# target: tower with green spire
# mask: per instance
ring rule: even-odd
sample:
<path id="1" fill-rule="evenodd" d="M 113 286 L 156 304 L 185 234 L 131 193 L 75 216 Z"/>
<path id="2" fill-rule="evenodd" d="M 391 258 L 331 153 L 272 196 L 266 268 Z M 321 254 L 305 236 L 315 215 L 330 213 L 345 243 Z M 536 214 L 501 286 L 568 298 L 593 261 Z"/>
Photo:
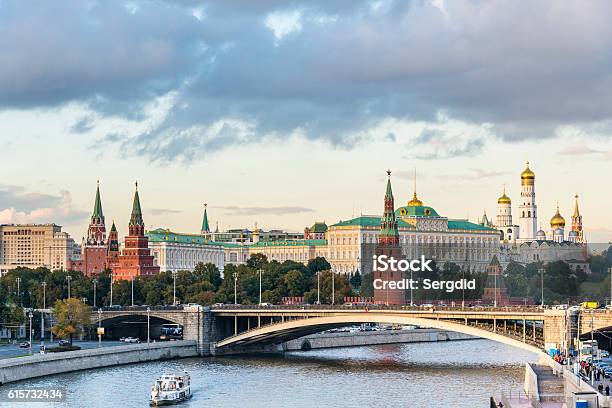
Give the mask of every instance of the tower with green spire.
<path id="1" fill-rule="evenodd" d="M 388 178 L 384 200 L 384 209 L 380 224 L 380 230 L 378 238 L 378 243 L 375 249 L 376 257 L 385 256 L 389 259 L 393 258 L 398 262 L 402 257 L 401 249 L 399 243 L 399 237 L 398 222 L 395 216 L 394 199 L 390 179 L 391 171 L 388 169 L 387 174 Z M 376 285 L 374 288 L 374 299 L 375 303 L 391 305 L 402 305 L 406 304 L 406 291 L 403 289 L 392 289 L 387 286 L 383 289 L 378 289 Z M 403 272 L 396 268 L 390 267 L 383 271 L 379 270 L 373 270 L 373 277 L 374 281 L 387 282 L 398 282 L 403 280 Z"/>
<path id="2" fill-rule="evenodd" d="M 87 238 L 86 245 L 105 245 L 106 235 L 105 225 L 105 221 L 102 208 L 99 185 L 99 181 L 98 180 L 96 191 L 93 211 L 91 216 L 89 225 Z"/>
<path id="3" fill-rule="evenodd" d="M 93 211 L 90 219 L 90 223 L 88 229 L 87 238 L 84 242 L 82 250 L 82 272 L 87 276 L 93 276 L 98 274 L 105 268 L 106 240 L 105 220 L 102 208 L 100 189 L 98 180 L 96 191 Z"/>
<path id="4" fill-rule="evenodd" d="M 145 225 L 142 217 L 142 213 L 139 196 L 138 189 L 138 184 L 136 181 L 135 186 L 135 192 L 133 200 L 132 210 L 129 225 L 129 236 L 144 236 L 144 229 Z"/>
<path id="5" fill-rule="evenodd" d="M 381 221 L 379 239 L 378 238 L 379 245 L 391 246 L 395 246 L 399 245 L 399 240 L 398 223 L 395 217 L 394 200 L 390 178 L 391 172 L 389 169 L 387 172 L 388 179 L 384 201 L 384 209 Z"/>
<path id="6" fill-rule="evenodd" d="M 207 214 L 207 205 L 205 202 L 204 207 L 204 211 L 202 223 L 201 232 L 202 235 L 206 235 L 210 234 L 211 230 L 210 232 L 209 222 Z"/>
<path id="7" fill-rule="evenodd" d="M 148 237 L 145 234 L 145 225 L 142 216 L 142 212 L 138 189 L 138 183 L 136 182 L 135 187 L 135 191 L 129 225 L 129 233 L 124 240 L 124 246 L 111 267 L 113 272 L 113 281 L 122 280 L 132 280 L 140 276 L 152 276 L 159 273 L 160 267 L 155 264 L 155 260 L 149 245 Z"/>

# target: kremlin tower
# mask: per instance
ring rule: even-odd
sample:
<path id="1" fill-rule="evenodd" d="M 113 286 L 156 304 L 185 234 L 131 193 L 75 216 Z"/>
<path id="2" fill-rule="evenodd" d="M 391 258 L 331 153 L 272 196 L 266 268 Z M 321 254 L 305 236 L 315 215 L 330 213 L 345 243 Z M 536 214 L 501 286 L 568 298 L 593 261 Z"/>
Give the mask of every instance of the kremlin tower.
<path id="1" fill-rule="evenodd" d="M 136 182 L 136 189 L 134 197 L 132 211 L 129 226 L 129 235 L 125 237 L 123 252 L 118 256 L 117 264 L 113 269 L 113 280 L 131 280 L 139 276 L 151 276 L 159 273 L 160 268 L 154 265 L 154 258 L 148 246 L 148 238 L 145 234 L 145 225 L 143 220 L 138 191 L 138 185 Z"/>
<path id="2" fill-rule="evenodd" d="M 571 230 L 574 234 L 571 235 L 575 237 L 575 242 L 580 243 L 585 243 L 584 235 L 583 231 L 582 222 L 582 216 L 579 211 L 578 202 L 578 196 L 576 193 L 575 198 L 575 205 L 574 212 L 571 218 L 572 223 Z"/>
<path id="3" fill-rule="evenodd" d="M 380 233 L 378 237 L 378 244 L 376 250 L 376 256 L 383 255 L 400 260 L 402 256 L 399 241 L 398 221 L 395 216 L 394 201 L 390 179 L 391 171 L 387 171 L 388 178 L 387 182 L 386 193 L 384 199 L 384 210 L 380 225 Z M 387 287 L 383 289 L 378 289 L 374 288 L 374 301 L 379 304 L 400 305 L 406 304 L 405 295 L 406 291 L 403 289 L 390 289 Z M 375 280 L 379 279 L 383 282 L 398 281 L 404 279 L 402 271 L 394 271 L 389 268 L 385 271 L 373 271 Z M 416 193 L 414 198 L 416 200 Z"/>
<path id="4" fill-rule="evenodd" d="M 536 237 L 537 225 L 537 207 L 535 201 L 535 174 L 529 167 L 529 162 L 527 162 L 525 170 L 521 174 L 521 201 L 519 207 L 519 233 L 520 241 L 534 241 Z"/>
<path id="5" fill-rule="evenodd" d="M 105 269 L 106 247 L 106 236 L 105 221 L 102 209 L 99 186 L 98 181 L 93 212 L 91 217 L 86 240 L 84 242 L 82 252 L 82 265 L 79 269 L 88 277 L 97 275 Z"/>
<path id="6" fill-rule="evenodd" d="M 201 230 L 201 234 L 207 239 L 210 239 L 211 234 L 207 213 L 207 205 L 205 202 L 204 207 L 204 212 Z"/>
<path id="7" fill-rule="evenodd" d="M 118 265 L 119 247 L 118 233 L 115 225 L 114 220 L 109 234 L 106 253 L 106 268 L 112 269 Z"/>

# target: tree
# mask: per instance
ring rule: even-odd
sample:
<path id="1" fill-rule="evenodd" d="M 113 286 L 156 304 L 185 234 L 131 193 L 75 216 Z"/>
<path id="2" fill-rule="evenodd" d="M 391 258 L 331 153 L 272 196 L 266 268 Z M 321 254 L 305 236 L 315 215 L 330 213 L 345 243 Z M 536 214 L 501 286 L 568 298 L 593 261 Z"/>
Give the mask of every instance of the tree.
<path id="1" fill-rule="evenodd" d="M 91 324 L 91 311 L 90 307 L 81 302 L 79 299 L 73 298 L 62 300 L 56 300 L 53 309 L 53 313 L 57 323 L 52 326 L 52 331 L 57 337 L 62 338 L 69 337 L 70 345 L 72 345 L 73 335 L 78 333 Z"/>
<path id="2" fill-rule="evenodd" d="M 268 259 L 267 259 L 266 255 L 259 253 L 253 253 L 249 258 L 246 263 L 247 266 L 255 270 L 261 269 L 265 268 L 268 263 Z"/>
<path id="3" fill-rule="evenodd" d="M 203 280 L 209 282 L 212 286 L 214 291 L 218 290 L 222 282 L 222 280 L 220 272 L 216 265 L 209 263 L 205 264 L 201 262 L 196 265 L 193 273 L 197 280 Z"/>
<path id="4" fill-rule="evenodd" d="M 317 258 L 310 259 L 307 264 L 307 268 L 309 269 L 312 274 L 316 274 L 316 272 L 327 270 L 331 270 L 331 266 L 327 260 L 323 257 L 315 257 Z"/>
<path id="5" fill-rule="evenodd" d="M 361 286 L 362 282 L 362 277 L 359 271 L 357 270 L 351 277 L 349 281 L 354 290 L 359 290 Z"/>

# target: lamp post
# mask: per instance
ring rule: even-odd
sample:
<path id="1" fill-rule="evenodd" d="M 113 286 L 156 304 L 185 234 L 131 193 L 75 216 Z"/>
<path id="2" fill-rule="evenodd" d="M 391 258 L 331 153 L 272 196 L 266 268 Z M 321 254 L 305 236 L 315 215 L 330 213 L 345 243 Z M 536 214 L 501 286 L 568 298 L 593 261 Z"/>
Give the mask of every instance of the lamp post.
<path id="1" fill-rule="evenodd" d="M 236 272 L 233 273 L 234 283 L 234 304 L 237 305 L 237 287 L 238 273 Z"/>
<path id="2" fill-rule="evenodd" d="M 66 278 L 66 280 L 68 284 L 68 300 L 71 296 L 71 283 L 72 277 L 69 275 L 67 275 Z"/>
<path id="3" fill-rule="evenodd" d="M 147 344 L 150 344 L 150 307 L 147 307 Z"/>
<path id="4" fill-rule="evenodd" d="M 32 354 L 32 321 L 33 315 L 31 311 L 30 311 L 28 315 L 29 319 L 29 354 Z"/>
<path id="5" fill-rule="evenodd" d="M 113 305 L 113 272 L 111 269 L 110 278 L 110 295 L 109 306 L 112 307 Z"/>
<path id="6" fill-rule="evenodd" d="M 320 271 L 317 271 L 317 305 L 320 305 Z"/>
<path id="7" fill-rule="evenodd" d="M 612 267 L 609 267 L 608 270 L 610 274 L 610 306 L 612 309 Z"/>
<path id="8" fill-rule="evenodd" d="M 17 292 L 18 302 L 21 306 L 20 286 L 21 278 L 19 277 L 15 278 L 17 286 Z"/>
<path id="9" fill-rule="evenodd" d="M 262 278 L 263 270 L 261 269 L 258 270 L 259 276 L 259 305 L 263 304 L 262 303 Z"/>
<path id="10" fill-rule="evenodd" d="M 330 270 L 331 274 L 331 284 L 332 282 L 331 289 L 331 305 L 333 306 L 335 303 L 335 272 L 333 268 Z"/>
<path id="11" fill-rule="evenodd" d="M 465 284 L 465 266 L 463 266 L 461 267 L 462 271 L 462 278 L 463 282 L 462 287 L 462 309 L 465 308 Z M 411 294 L 412 292 L 412 286 L 411 288 Z M 412 275 L 412 271 L 411 269 L 411 273 Z"/>
<path id="12" fill-rule="evenodd" d="M 540 268 L 541 276 L 541 306 L 544 307 L 544 268 Z"/>
<path id="13" fill-rule="evenodd" d="M 131 283 L 131 305 L 133 308 L 134 304 L 134 276 L 132 276 Z"/>
<path id="14" fill-rule="evenodd" d="M 41 284 L 43 288 L 43 308 L 41 311 L 41 349 L 45 348 L 44 347 L 44 321 L 46 305 L 46 281 L 43 281 Z"/>
<path id="15" fill-rule="evenodd" d="M 177 272 L 173 270 L 172 272 L 173 280 L 173 306 L 176 306 L 176 276 Z"/>
<path id="16" fill-rule="evenodd" d="M 494 271 L 494 306 L 496 309 L 497 305 L 497 271 Z"/>
<path id="17" fill-rule="evenodd" d="M 97 279 L 93 279 L 92 281 L 93 285 L 93 307 L 96 308 L 96 295 Z"/>
<path id="18" fill-rule="evenodd" d="M 100 307 L 98 310 L 98 317 L 99 321 L 98 324 L 98 328 L 101 328 L 101 318 L 102 310 Z M 98 347 L 101 347 L 101 334 L 99 330 L 98 332 L 98 338 L 99 342 L 98 343 Z"/>

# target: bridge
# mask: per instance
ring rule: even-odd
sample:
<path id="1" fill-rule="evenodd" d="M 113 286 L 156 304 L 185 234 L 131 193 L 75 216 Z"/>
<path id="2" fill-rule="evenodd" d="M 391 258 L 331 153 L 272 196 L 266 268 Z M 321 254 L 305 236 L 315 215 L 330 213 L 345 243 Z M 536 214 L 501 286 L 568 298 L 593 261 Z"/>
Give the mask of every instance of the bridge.
<path id="1" fill-rule="evenodd" d="M 445 307 L 424 309 L 415 307 L 293 306 L 253 306 L 225 305 L 220 307 L 151 307 L 148 313 L 145 307 L 104 309 L 92 312 L 92 323 L 104 326 L 109 337 L 136 335 L 141 338 L 146 338 L 147 314 L 152 336 L 156 336 L 155 331 L 164 323 L 175 323 L 183 325 L 185 340 L 196 340 L 201 355 L 211 355 L 277 351 L 284 342 L 328 329 L 363 323 L 378 323 L 410 325 L 435 328 L 463 333 L 496 341 L 533 352 L 540 353 L 551 348 L 560 348 L 579 334 L 590 333 L 592 320 L 595 330 L 612 326 L 612 312 L 605 310 L 589 313 L 574 311 L 543 309 L 532 307 L 456 308 Z"/>

